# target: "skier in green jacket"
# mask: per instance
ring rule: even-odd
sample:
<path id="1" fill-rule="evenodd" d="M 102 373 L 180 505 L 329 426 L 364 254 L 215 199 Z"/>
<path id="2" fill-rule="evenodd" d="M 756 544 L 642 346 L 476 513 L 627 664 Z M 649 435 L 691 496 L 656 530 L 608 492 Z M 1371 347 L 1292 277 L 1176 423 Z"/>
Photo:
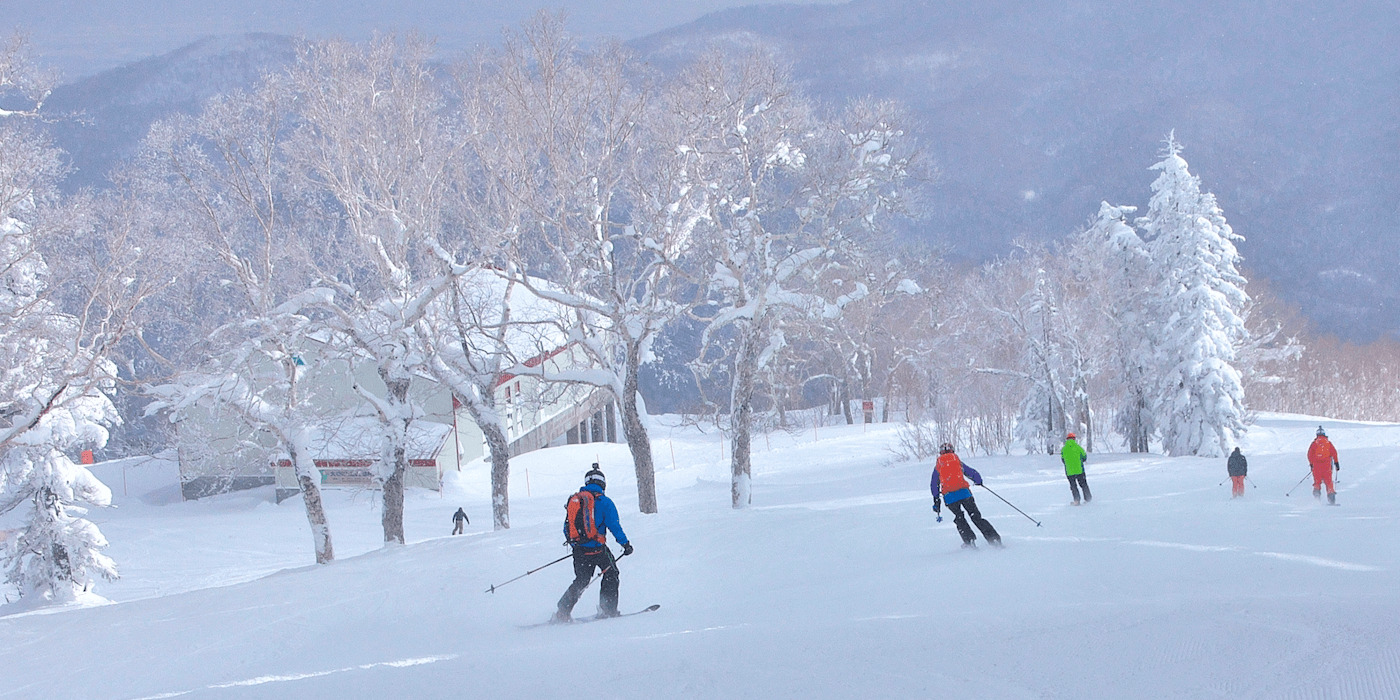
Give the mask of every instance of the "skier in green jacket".
<path id="1" fill-rule="evenodd" d="M 1081 502 L 1080 491 L 1083 490 L 1083 502 L 1087 503 L 1093 499 L 1086 480 L 1084 466 L 1087 459 L 1087 452 L 1077 443 L 1075 434 L 1071 432 L 1067 436 L 1061 451 L 1061 457 L 1073 497 L 1073 505 L 1079 506 Z"/>

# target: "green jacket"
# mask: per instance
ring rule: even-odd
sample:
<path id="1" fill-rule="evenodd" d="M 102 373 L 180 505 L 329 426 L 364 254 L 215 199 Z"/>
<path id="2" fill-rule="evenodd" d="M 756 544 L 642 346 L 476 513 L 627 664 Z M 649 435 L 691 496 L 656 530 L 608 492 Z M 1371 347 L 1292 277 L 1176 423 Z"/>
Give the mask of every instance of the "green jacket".
<path id="1" fill-rule="evenodd" d="M 1061 451 L 1061 458 L 1065 468 L 1065 472 L 1067 476 L 1072 476 L 1084 473 L 1084 464 L 1087 459 L 1087 454 L 1083 448 L 1073 439 L 1067 439 L 1064 444 Z"/>

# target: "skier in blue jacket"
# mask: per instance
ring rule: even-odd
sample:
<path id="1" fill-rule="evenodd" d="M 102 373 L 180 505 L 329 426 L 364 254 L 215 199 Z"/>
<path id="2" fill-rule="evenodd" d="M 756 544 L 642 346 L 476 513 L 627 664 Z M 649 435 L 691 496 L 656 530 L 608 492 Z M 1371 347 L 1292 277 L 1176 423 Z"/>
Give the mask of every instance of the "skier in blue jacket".
<path id="1" fill-rule="evenodd" d="M 614 617 L 619 615 L 619 577 L 615 557 L 606 544 L 606 534 L 610 531 L 623 549 L 623 556 L 631 555 L 633 548 L 621 527 L 616 505 L 604 493 L 606 483 L 604 474 L 595 462 L 585 476 L 585 484 L 577 495 L 589 497 L 594 505 L 591 518 L 584 517 L 580 521 L 588 524 L 580 529 L 574 520 L 566 518 L 564 533 L 572 549 L 575 578 L 558 603 L 558 608 L 551 621 L 558 622 L 570 622 L 573 608 L 592 579 L 595 568 L 602 570 L 602 576 L 598 617 Z"/>

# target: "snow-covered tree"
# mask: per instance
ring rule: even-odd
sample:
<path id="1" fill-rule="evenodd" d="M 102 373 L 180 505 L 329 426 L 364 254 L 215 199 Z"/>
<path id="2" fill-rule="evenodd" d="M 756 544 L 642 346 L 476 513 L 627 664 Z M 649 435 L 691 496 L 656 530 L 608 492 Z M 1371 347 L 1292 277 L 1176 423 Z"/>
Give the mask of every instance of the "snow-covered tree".
<path id="1" fill-rule="evenodd" d="M 679 146 L 695 154 L 688 186 L 704 194 L 705 255 L 712 262 L 704 272 L 707 295 L 695 309 L 706 325 L 701 338 L 703 353 L 695 366 L 700 377 L 725 378 L 732 446 L 731 499 L 735 509 L 750 504 L 750 451 L 755 392 L 761 373 L 787 341 L 781 320 L 787 313 L 838 318 L 842 306 L 866 294 L 863 284 L 837 298 L 827 298 L 813 283 L 864 231 L 882 225 L 887 214 L 898 210 L 910 158 L 903 133 L 885 109 L 856 106 L 836 120 L 820 120 L 784 72 L 768 55 L 757 52 L 737 60 L 714 52 L 702 57 L 678 79 L 692 140 Z"/>
<path id="2" fill-rule="evenodd" d="M 28 503 L 31 509 L 26 524 L 14 536 L 7 549 L 6 582 L 17 586 L 22 597 L 35 601 L 59 603 L 71 601 L 81 592 L 88 590 L 97 576 L 112 580 L 118 576 L 114 561 L 101 552 L 109 544 L 96 526 L 85 518 L 88 506 L 110 506 L 112 492 L 83 466 L 73 462 L 63 450 L 104 445 L 107 437 L 105 426 L 120 421 L 108 397 L 94 393 L 89 396 L 65 400 L 63 409 L 49 411 L 40 422 L 13 441 L 0 461 L 0 515 Z"/>
<path id="3" fill-rule="evenodd" d="M 1250 339 L 1243 318 L 1250 301 L 1238 268 L 1240 258 L 1234 243 L 1244 239 L 1233 232 L 1212 194 L 1201 192 L 1199 179 L 1190 172 L 1173 133 L 1166 141 L 1165 157 L 1151 168 L 1160 173 L 1152 185 L 1153 194 L 1146 215 L 1136 220 L 1160 275 L 1157 306 L 1161 325 L 1157 341 L 1158 354 L 1155 411 L 1159 418 L 1164 451 L 1173 455 L 1224 456 L 1245 430 L 1245 410 L 1241 376 L 1236 367 L 1239 349 Z"/>
<path id="4" fill-rule="evenodd" d="M 334 559 L 333 543 L 320 492 L 320 473 L 313 462 L 310 444 L 318 422 L 316 398 L 308 388 L 308 375 L 329 365 L 315 334 L 322 328 L 306 311 L 326 299 L 326 290 L 304 292 L 313 280 L 307 244 L 313 243 L 315 226 L 303 215 L 312 208 L 299 205 L 280 145 L 288 134 L 292 94 L 283 80 L 271 75 L 251 93 L 238 92 L 212 99 L 195 118 L 177 117 L 155 126 L 146 140 L 140 162 L 145 169 L 145 195 L 169 211 L 179 224 L 174 234 L 187 240 L 186 250 L 212 265 L 186 268 L 189 272 L 221 280 L 226 314 L 200 345 L 202 359 L 151 390 L 158 398 L 147 411 L 167 409 L 176 420 L 195 408 L 214 404 L 276 441 L 270 452 L 291 461 L 312 533 L 316 563 L 328 563 Z"/>
<path id="5" fill-rule="evenodd" d="M 1158 274 L 1146 245 L 1125 218 L 1137 209 L 1103 202 L 1093 223 L 1066 251 L 1089 290 L 1089 302 L 1107 322 L 1101 333 L 1096 334 L 1094 348 L 1102 358 L 1112 395 L 1118 398 L 1114 429 L 1124 437 L 1131 452 L 1147 452 L 1156 427 L 1153 399 L 1156 364 L 1154 339 L 1158 332 L 1154 278 Z"/>
<path id="6" fill-rule="evenodd" d="M 549 283 L 536 279 L 528 288 L 483 267 L 456 276 L 451 288 L 432 303 L 423 319 L 416 326 L 423 353 L 423 371 L 452 390 L 454 397 L 482 430 L 491 462 L 493 523 L 496 530 L 510 527 L 508 489 L 510 449 L 504 412 L 516 406 L 498 406 L 497 389 L 520 371 L 542 364 L 530 361 L 565 346 L 567 338 L 561 329 L 562 308 L 541 299 L 531 289 L 550 289 Z"/>
<path id="7" fill-rule="evenodd" d="M 452 186 L 448 171 L 462 144 L 448 131 L 442 87 L 430 64 L 431 45 L 416 38 L 381 37 L 362 47 L 339 40 L 305 46 L 291 74 L 299 129 L 287 146 L 294 167 L 337 209 L 346 235 L 334 260 L 326 261 L 323 283 L 335 292 L 333 303 L 323 305 L 336 336 L 357 359 L 372 364 L 386 388 L 383 397 L 361 386 L 358 392 L 374 409 L 383 431 L 383 453 L 375 468 L 382 489 L 384 541 L 403 543 L 403 483 L 408 465 L 408 428 L 421 410 L 408 396 L 414 369 L 424 364 L 415 329 L 433 300 L 450 287 L 457 271 L 440 244 Z"/>
<path id="8" fill-rule="evenodd" d="M 23 34 L 16 32 L 0 41 L 0 88 L 0 96 L 5 96 L 5 107 L 0 107 L 0 119 L 8 117 L 38 117 L 56 82 L 57 74 L 35 64 L 32 59 L 29 38 Z"/>
<path id="9" fill-rule="evenodd" d="M 862 296 L 845 304 L 840 319 L 789 319 L 789 332 L 810 341 L 790 344 L 784 351 L 785 359 L 803 368 L 829 374 L 837 383 L 843 414 L 849 424 L 855 420 L 850 408 L 851 398 L 870 402 L 883 397 L 881 421 L 887 421 L 897 401 L 909 401 L 911 391 L 917 391 L 916 366 L 933 351 L 932 327 L 916 321 L 925 318 L 931 298 L 930 289 L 935 282 L 937 263 L 933 258 L 919 259 L 912 251 L 899 249 L 892 241 L 866 238 L 858 249 L 841 264 L 827 269 L 817 284 L 831 288 L 827 295 L 836 298 L 864 289 Z M 771 392 L 781 394 L 802 390 L 800 386 L 785 387 L 776 381 Z M 810 380 L 810 372 L 788 373 L 791 381 Z"/>
<path id="10" fill-rule="evenodd" d="M 1018 358 L 1014 367 L 981 367 L 983 372 L 1020 378 L 1025 389 L 1016 426 L 1018 439 L 1028 450 L 1054 453 L 1070 430 L 1082 433 L 1087 445 L 1092 445 L 1092 421 L 1089 409 L 1088 384 L 1094 368 L 1085 350 L 1080 317 L 1064 285 L 1068 277 L 1054 267 L 1063 263 L 1044 249 L 1034 249 L 987 266 L 975 296 L 987 320 L 999 329 L 1000 343 L 1009 343 Z"/>
<path id="11" fill-rule="evenodd" d="M 516 141 L 525 146 L 514 162 L 526 166 L 531 181 L 530 236 L 519 238 L 513 277 L 538 295 L 574 310 L 567 328 L 572 345 L 588 357 L 588 367 L 548 373 L 543 365 L 520 370 L 540 372 L 549 381 L 579 383 L 610 393 L 620 407 L 622 431 L 633 459 L 641 513 L 657 512 L 653 457 L 639 390 L 641 366 L 652 359 L 652 344 L 664 325 L 684 314 L 673 288 L 695 243 L 694 228 L 702 213 L 684 172 L 693 155 L 685 150 L 684 122 L 675 116 L 687 107 L 676 103 L 673 94 L 661 96 L 638 74 L 639 66 L 617 46 L 607 45 L 580 53 L 557 20 L 542 16 L 507 42 L 496 76 L 501 101 L 509 108 Z M 550 279 L 552 286 L 538 289 L 531 279 Z"/>

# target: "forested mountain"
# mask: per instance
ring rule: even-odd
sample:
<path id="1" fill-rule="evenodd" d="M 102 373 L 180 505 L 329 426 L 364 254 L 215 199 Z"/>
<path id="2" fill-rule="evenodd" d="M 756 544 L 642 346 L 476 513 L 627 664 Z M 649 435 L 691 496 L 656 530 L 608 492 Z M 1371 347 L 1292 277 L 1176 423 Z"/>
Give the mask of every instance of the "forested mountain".
<path id="1" fill-rule="evenodd" d="M 1014 238 L 1056 239 L 1084 223 L 1102 201 L 1142 205 L 1147 200 L 1148 172 L 1171 129 L 1245 241 L 1240 247 L 1249 270 L 1269 280 L 1324 328 L 1361 340 L 1400 331 L 1400 246 L 1395 245 L 1400 186 L 1393 175 L 1400 165 L 1400 57 L 1391 39 L 1400 31 L 1400 5 L 1374 0 L 1340 3 L 1187 0 L 1171 2 L 989 0 L 975 3 L 921 0 L 860 0 L 834 7 L 771 7 L 724 11 L 635 43 L 637 48 L 666 65 L 713 43 L 773 43 L 813 93 L 834 101 L 863 94 L 900 100 L 922 120 L 921 141 L 942 172 L 922 233 L 945 243 L 955 257 L 979 259 L 1004 253 Z"/>
<path id="2" fill-rule="evenodd" d="M 676 65 L 711 43 L 773 45 L 811 92 L 832 103 L 863 95 L 899 100 L 914 113 L 927 158 L 937 165 L 941 176 L 928 193 L 928 216 L 913 233 L 940 242 L 954 259 L 981 260 L 1007 252 L 1013 239 L 1055 240 L 1085 224 L 1101 202 L 1144 205 L 1162 140 L 1171 130 L 1245 242 L 1240 247 L 1251 274 L 1267 279 L 1324 328 L 1358 340 L 1400 333 L 1400 281 L 1388 272 L 1400 266 L 1400 246 L 1393 245 L 1400 190 L 1391 174 L 1400 168 L 1400 56 L 1387 43 L 1400 29 L 1400 8 L 1374 0 L 1334 6 L 1297 2 L 1118 3 L 1102 0 L 1056 3 L 996 0 L 972 4 L 921 0 L 861 0 L 836 6 L 771 6 L 728 10 L 634 42 L 632 47 L 662 68 Z M 152 118 L 228 88 L 246 85 L 258 71 L 290 60 L 290 39 L 252 35 L 239 39 L 206 41 L 61 88 L 50 102 L 55 111 L 82 110 L 88 122 L 56 124 L 56 135 L 78 169 L 66 186 L 96 185 L 114 161 L 130 152 Z"/>
<path id="3" fill-rule="evenodd" d="M 289 37 L 267 34 L 251 34 L 243 36 L 205 39 L 172 52 L 127 65 L 56 89 L 46 108 L 68 117 L 56 120 L 50 127 L 60 146 L 69 153 L 74 170 L 63 184 L 69 191 L 87 187 L 102 187 L 111 168 L 132 155 L 153 121 L 174 112 L 193 113 L 207 99 L 222 92 L 251 87 L 262 73 L 289 65 L 295 58 L 294 41 Z"/>

